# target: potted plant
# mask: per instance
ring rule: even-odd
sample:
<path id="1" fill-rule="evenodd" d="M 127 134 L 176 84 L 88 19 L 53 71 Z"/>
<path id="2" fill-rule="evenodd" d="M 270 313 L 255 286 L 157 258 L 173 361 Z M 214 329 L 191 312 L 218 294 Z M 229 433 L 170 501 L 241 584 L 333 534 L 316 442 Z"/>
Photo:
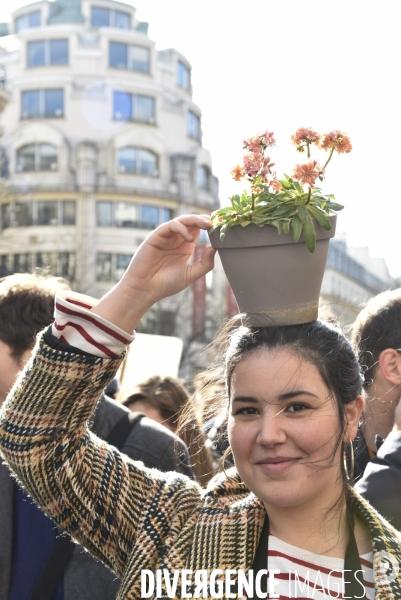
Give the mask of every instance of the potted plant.
<path id="1" fill-rule="evenodd" d="M 245 179 L 249 186 L 241 195 L 233 195 L 230 199 L 232 205 L 215 210 L 211 215 L 213 226 L 209 233 L 212 245 L 218 249 L 221 260 L 241 313 L 246 313 L 246 323 L 252 326 L 287 325 L 308 322 L 317 319 L 319 295 L 327 259 L 329 240 L 335 234 L 336 214 L 343 206 L 336 203 L 333 194 L 324 195 L 315 182 L 324 180 L 325 171 L 334 153 L 350 153 L 352 146 L 347 135 L 338 130 L 322 135 L 309 128 L 300 128 L 291 138 L 299 152 L 306 153 L 307 162 L 296 165 L 292 176 L 284 175 L 284 179 L 277 179 L 274 164 L 266 154 L 267 149 L 275 145 L 274 133 L 268 131 L 244 141 L 245 154 L 242 165 L 235 166 L 232 170 L 232 176 L 237 181 Z M 329 153 L 322 167 L 310 156 L 312 146 Z"/>

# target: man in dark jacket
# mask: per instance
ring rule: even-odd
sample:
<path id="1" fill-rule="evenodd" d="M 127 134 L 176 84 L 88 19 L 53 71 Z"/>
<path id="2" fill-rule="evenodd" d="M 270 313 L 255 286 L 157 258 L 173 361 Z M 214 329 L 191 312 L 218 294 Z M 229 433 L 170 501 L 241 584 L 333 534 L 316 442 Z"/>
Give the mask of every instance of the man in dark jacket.
<path id="1" fill-rule="evenodd" d="M 366 396 L 366 406 L 356 458 L 356 475 L 361 475 L 354 488 L 360 493 L 385 517 L 397 528 L 401 530 L 401 365 L 401 288 L 380 294 L 370 300 L 358 316 L 352 328 L 352 341 L 365 377 L 364 388 Z"/>
<path id="2" fill-rule="evenodd" d="M 59 533 L 51 521 L 42 513 L 13 481 L 6 466 L 0 463 L 0 600 L 35 600 L 34 591 L 52 552 L 55 541 Z M 61 279 L 28 275 L 14 275 L 0 281 L 0 406 L 8 394 L 19 372 L 30 357 L 36 334 L 52 322 L 55 293 L 68 287 L 67 282 Z M 122 451 L 134 459 L 143 461 L 146 466 L 166 471 L 173 470 L 192 476 L 186 447 L 166 428 L 143 416 L 139 416 L 133 426 L 126 431 Z M 115 600 L 120 583 L 112 573 L 77 546 L 74 550 L 50 600 Z M 105 440 L 124 417 L 131 412 L 103 395 L 93 418 L 92 431 Z M 61 343 L 55 338 L 46 334 L 50 345 Z"/>

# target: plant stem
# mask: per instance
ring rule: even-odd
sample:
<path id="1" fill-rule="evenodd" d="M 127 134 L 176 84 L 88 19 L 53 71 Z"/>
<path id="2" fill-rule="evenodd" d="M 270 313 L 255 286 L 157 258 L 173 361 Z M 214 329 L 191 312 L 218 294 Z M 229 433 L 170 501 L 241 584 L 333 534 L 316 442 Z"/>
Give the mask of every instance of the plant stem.
<path id="1" fill-rule="evenodd" d="M 307 155 L 309 159 L 310 157 L 310 145 L 309 141 L 306 141 L 307 147 Z"/>
<path id="2" fill-rule="evenodd" d="M 252 191 L 251 207 L 251 212 L 252 210 L 250 217 L 250 221 L 252 221 L 252 217 L 254 209 L 254 194 Z"/>
<path id="3" fill-rule="evenodd" d="M 330 154 L 328 159 L 323 167 L 323 171 L 324 170 L 330 161 L 333 155 L 335 149 L 334 146 L 331 150 Z"/>
<path id="4" fill-rule="evenodd" d="M 305 206 L 310 202 L 312 189 L 310 187 L 309 189 L 308 195 L 307 202 L 306 200 Z"/>

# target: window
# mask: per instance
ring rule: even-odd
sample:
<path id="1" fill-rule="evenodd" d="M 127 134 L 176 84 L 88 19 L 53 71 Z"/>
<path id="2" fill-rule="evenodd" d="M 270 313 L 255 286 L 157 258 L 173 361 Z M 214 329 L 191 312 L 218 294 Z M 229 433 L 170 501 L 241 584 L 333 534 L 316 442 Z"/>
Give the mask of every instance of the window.
<path id="1" fill-rule="evenodd" d="M 124 29 L 131 29 L 131 17 L 130 13 L 98 7 L 93 6 L 91 9 L 91 23 L 92 27 L 112 27 Z"/>
<path id="2" fill-rule="evenodd" d="M 22 15 L 17 18 L 15 22 L 15 28 L 16 34 L 24 29 L 33 27 L 37 27 L 41 26 L 41 11 L 35 11 Z"/>
<path id="3" fill-rule="evenodd" d="M 180 61 L 178 61 L 177 66 L 177 85 L 187 90 L 189 90 L 190 86 L 190 71 L 186 65 L 185 65 Z"/>
<path id="4" fill-rule="evenodd" d="M 49 89 L 45 90 L 33 90 L 22 92 L 22 119 L 43 117 L 54 118 L 62 117 L 64 114 L 64 93 L 63 89 Z"/>
<path id="5" fill-rule="evenodd" d="M 9 203 L 1 205 L 1 228 L 2 230 L 7 228 L 10 227 L 11 221 L 11 205 Z"/>
<path id="6" fill-rule="evenodd" d="M 68 39 L 54 39 L 52 40 L 45 40 L 28 42 L 28 66 L 32 67 L 54 65 L 64 65 L 68 64 Z"/>
<path id="7" fill-rule="evenodd" d="M 127 254 L 117 254 L 116 257 L 116 266 L 114 274 L 114 279 L 119 281 L 128 267 L 130 263 L 132 256 L 133 255 Z"/>
<path id="8" fill-rule="evenodd" d="M 32 257 L 30 253 L 23 253 L 21 254 L 14 254 L 13 259 L 13 271 L 16 273 L 27 273 L 32 271 Z"/>
<path id="9" fill-rule="evenodd" d="M 58 275 L 66 278 L 70 280 L 75 280 L 75 253 L 67 252 L 60 252 L 59 256 Z"/>
<path id="10" fill-rule="evenodd" d="M 205 190 L 209 189 L 209 168 L 203 165 L 199 165 L 201 166 L 198 166 L 198 187 Z"/>
<path id="11" fill-rule="evenodd" d="M 173 210 L 168 208 L 150 205 L 141 205 L 131 202 L 121 202 L 97 201 L 97 222 L 98 226 L 109 227 L 116 227 L 137 228 L 152 229 L 156 227 L 160 224 L 173 219 Z"/>
<path id="12" fill-rule="evenodd" d="M 36 254 L 36 267 L 48 270 L 50 274 L 54 275 L 58 274 L 58 252 L 41 252 Z"/>
<path id="13" fill-rule="evenodd" d="M 153 307 L 146 314 L 141 320 L 136 329 L 137 332 L 144 333 L 172 336 L 176 334 L 176 312 L 168 310 L 163 310 Z"/>
<path id="14" fill-rule="evenodd" d="M 112 255 L 108 253 L 98 253 L 96 263 L 96 281 L 111 281 L 111 261 Z"/>
<path id="15" fill-rule="evenodd" d="M 149 48 L 140 46 L 114 42 L 110 42 L 109 51 L 109 66 L 111 67 L 136 71 L 148 74 L 150 71 L 150 52 Z"/>
<path id="16" fill-rule="evenodd" d="M 147 175 L 157 177 L 158 175 L 158 159 L 157 155 L 150 151 L 145 149 L 132 147 L 127 147 L 118 151 L 118 169 L 120 173 L 143 175 Z"/>
<path id="17" fill-rule="evenodd" d="M 200 118 L 196 114 L 191 111 L 188 111 L 188 136 L 197 140 L 201 139 L 200 138 Z"/>
<path id="18" fill-rule="evenodd" d="M 16 168 L 17 172 L 44 171 L 52 171 L 57 170 L 58 166 L 57 157 L 57 149 L 55 146 L 48 144 L 31 144 L 21 147 L 17 152 L 17 161 Z"/>
<path id="19" fill-rule="evenodd" d="M 113 118 L 117 120 L 130 121 L 128 120 L 153 124 L 155 123 L 155 99 L 149 96 L 131 94 L 123 92 L 115 91 L 113 95 Z"/>
<path id="20" fill-rule="evenodd" d="M 37 204 L 37 225 L 58 225 L 58 205 L 57 201 L 39 201 Z"/>
<path id="21" fill-rule="evenodd" d="M 33 205 L 32 201 L 22 202 L 14 202 L 14 226 L 20 227 L 29 226 L 33 225 Z"/>

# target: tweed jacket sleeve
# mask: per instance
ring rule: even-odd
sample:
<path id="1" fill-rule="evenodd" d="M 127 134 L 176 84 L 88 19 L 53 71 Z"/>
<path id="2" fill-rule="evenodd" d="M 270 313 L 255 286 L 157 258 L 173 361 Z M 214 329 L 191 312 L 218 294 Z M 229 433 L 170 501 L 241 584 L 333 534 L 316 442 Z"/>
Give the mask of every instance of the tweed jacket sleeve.
<path id="1" fill-rule="evenodd" d="M 19 377 L 2 409 L 0 421 L 0 445 L 3 456 L 24 488 L 53 520 L 121 577 L 134 544 L 140 543 L 147 556 L 149 568 L 154 568 L 201 502 L 201 489 L 194 481 L 176 473 L 161 473 L 133 461 L 89 432 L 87 422 L 104 387 L 113 377 L 122 359 L 105 359 L 52 349 L 41 339 L 26 369 Z"/>

